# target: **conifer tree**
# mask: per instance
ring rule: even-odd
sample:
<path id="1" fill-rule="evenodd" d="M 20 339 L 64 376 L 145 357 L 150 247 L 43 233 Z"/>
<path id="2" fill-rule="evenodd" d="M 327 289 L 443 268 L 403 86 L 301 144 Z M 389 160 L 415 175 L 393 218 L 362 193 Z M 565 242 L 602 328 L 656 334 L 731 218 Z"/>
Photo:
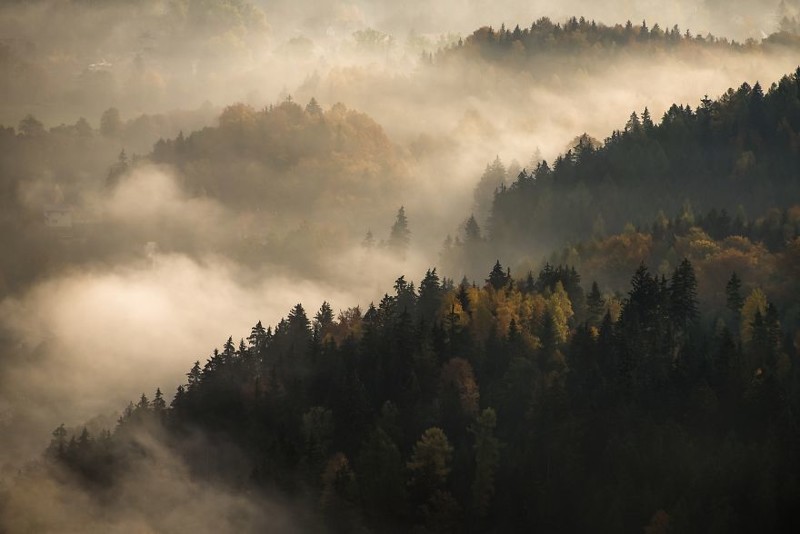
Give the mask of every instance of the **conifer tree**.
<path id="1" fill-rule="evenodd" d="M 411 233 L 409 229 L 408 222 L 405 212 L 404 207 L 401 206 L 398 211 L 395 222 L 392 227 L 388 243 L 389 249 L 404 258 L 407 252 L 410 242 Z"/>
<path id="2" fill-rule="evenodd" d="M 499 290 L 506 286 L 509 281 L 510 277 L 503 269 L 498 259 L 489 275 L 489 276 L 486 280 L 487 284 L 488 284 L 496 290 Z"/>
<path id="3" fill-rule="evenodd" d="M 600 292 L 597 282 L 593 281 L 590 293 L 587 298 L 587 302 L 589 314 L 589 322 L 597 327 L 601 322 L 605 313 L 605 302 L 601 293 Z"/>
<path id="4" fill-rule="evenodd" d="M 688 326 L 697 319 L 698 315 L 697 294 L 697 285 L 696 278 L 693 267 L 690 261 L 685 258 L 673 273 L 669 286 L 670 308 L 670 315 L 673 323 L 680 329 L 685 331 Z"/>
<path id="5" fill-rule="evenodd" d="M 725 291 L 727 308 L 734 314 L 734 318 L 738 320 L 744 301 L 743 297 L 741 295 L 741 291 L 742 283 L 736 272 L 733 272 L 726 285 Z"/>

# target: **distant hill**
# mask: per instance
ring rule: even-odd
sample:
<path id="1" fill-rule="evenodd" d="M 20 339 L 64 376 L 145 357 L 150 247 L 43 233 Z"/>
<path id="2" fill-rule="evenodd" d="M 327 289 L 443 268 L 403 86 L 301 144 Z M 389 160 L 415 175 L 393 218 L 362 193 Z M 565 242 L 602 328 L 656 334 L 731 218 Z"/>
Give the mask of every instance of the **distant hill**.
<path id="1" fill-rule="evenodd" d="M 579 239 L 597 232 L 618 232 L 628 222 L 648 224 L 657 212 L 676 213 L 687 204 L 699 212 L 725 208 L 733 214 L 738 208 L 751 215 L 764 212 L 770 208 L 788 208 L 800 197 L 800 74 L 800 69 L 764 90 L 758 83 L 728 90 L 719 100 L 704 99 L 696 109 L 674 104 L 657 124 L 646 110 L 632 113 L 624 128 L 613 132 L 601 148 L 582 142 L 550 164 L 542 162 L 534 169 L 522 172 L 511 186 L 497 191 L 491 215 L 489 235 L 496 244 L 508 247 L 549 244 Z"/>
<path id="2" fill-rule="evenodd" d="M 391 196 L 399 191 L 405 176 L 405 168 L 398 152 L 378 124 L 366 115 L 337 104 L 325 112 L 313 99 L 304 107 L 290 100 L 259 111 L 244 104 L 229 105 L 219 118 L 219 125 L 156 143 L 150 158 L 155 162 L 174 164 L 184 176 L 184 185 L 191 194 L 211 196 L 230 206 L 251 209 L 298 220 L 316 219 L 327 209 L 348 209 L 358 206 L 363 218 L 381 212 L 378 208 L 384 199 L 392 201 L 390 213 L 397 208 Z"/>
<path id="3" fill-rule="evenodd" d="M 446 63 L 460 59 L 479 60 L 516 67 L 533 67 L 542 61 L 555 58 L 567 65 L 580 65 L 590 68 L 599 68 L 595 61 L 616 56 L 646 53 L 651 59 L 661 53 L 689 56 L 724 51 L 743 53 L 764 53 L 781 46 L 800 49 L 800 36 L 789 32 L 775 33 L 760 41 L 749 39 L 743 43 L 711 35 L 694 35 L 689 31 L 683 31 L 676 25 L 670 28 L 661 28 L 657 23 L 648 28 L 646 21 L 636 25 L 630 22 L 610 26 L 574 16 L 561 24 L 543 16 L 528 27 L 515 26 L 512 30 L 503 25 L 498 30 L 490 26 L 481 27 L 456 44 L 440 50 L 435 57 L 437 63 Z"/>

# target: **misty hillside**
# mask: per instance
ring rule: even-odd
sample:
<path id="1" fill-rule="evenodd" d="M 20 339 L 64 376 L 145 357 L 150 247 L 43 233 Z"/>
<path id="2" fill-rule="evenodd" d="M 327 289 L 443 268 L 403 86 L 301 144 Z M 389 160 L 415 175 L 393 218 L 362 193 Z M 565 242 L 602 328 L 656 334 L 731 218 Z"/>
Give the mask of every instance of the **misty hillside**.
<path id="1" fill-rule="evenodd" d="M 793 349 L 769 297 L 736 274 L 710 282 L 726 293 L 726 302 L 707 315 L 699 313 L 698 284 L 692 263 L 684 259 L 668 278 L 653 276 L 643 264 L 637 269 L 624 296 L 605 294 L 593 283 L 590 291 L 574 269 L 560 266 L 515 279 L 497 262 L 483 284 L 454 283 L 429 270 L 416 288 L 401 276 L 377 306 L 350 308 L 336 316 L 326 302 L 312 318 L 299 303 L 273 328 L 255 324 L 246 342 L 229 340 L 202 363 L 196 362 L 170 402 L 159 389 L 151 401 L 144 395 L 123 412 L 113 433 L 68 432 L 62 425 L 54 431 L 43 469 L 54 470 L 62 480 L 70 474 L 85 488 L 124 510 L 114 491 L 155 455 L 153 439 L 186 462 L 195 476 L 243 487 L 253 500 L 277 493 L 317 504 L 315 520 L 335 531 L 403 531 L 415 527 L 435 532 L 527 530 L 550 522 L 568 530 L 630 531 L 668 526 L 683 531 L 790 531 L 797 527 L 792 489 L 796 487 L 798 377 L 789 355 Z M 243 530 L 252 531 L 269 524 L 269 518 L 255 515 Z M 201 446 L 193 442 L 198 430 L 208 437 Z M 169 524 L 154 517 L 156 529 Z"/>
<path id="2" fill-rule="evenodd" d="M 97 130 L 85 119 L 49 128 L 30 114 L 15 128 L 4 128 L 0 138 L 1 200 L 5 212 L 0 224 L 20 246 L 22 254 L 1 259 L 0 292 L 19 290 L 42 275 L 76 264 L 88 264 L 141 251 L 147 242 L 158 242 L 162 252 L 179 251 L 196 255 L 211 251 L 231 255 L 244 262 L 285 265 L 303 256 L 311 273 L 321 261 L 313 257 L 359 243 L 368 227 L 379 236 L 388 228 L 412 181 L 407 169 L 408 155 L 388 139 L 378 124 L 365 115 L 338 104 L 325 111 L 314 100 L 303 108 L 289 99 L 261 111 L 240 103 L 227 107 L 216 120 L 218 126 L 208 126 L 153 142 L 153 137 L 174 132 L 182 126 L 197 127 L 212 121 L 210 108 L 165 115 L 141 115 L 124 121 L 116 107 L 102 112 Z M 42 213 L 67 213 L 70 219 L 66 228 L 55 228 Z M 135 214 L 124 195 L 148 203 L 148 209 Z M 359 210 L 358 218 L 334 218 L 337 210 Z M 149 143 L 148 152 L 144 155 L 129 150 Z"/>
<path id="3" fill-rule="evenodd" d="M 765 92 L 759 83 L 728 90 L 719 100 L 704 99 L 696 109 L 674 104 L 657 123 L 646 108 L 642 113 L 633 112 L 623 129 L 615 130 L 599 148 L 583 136 L 568 153 L 556 158 L 551 166 L 542 161 L 535 169 L 523 171 L 509 187 L 500 189 L 494 198 L 489 227 L 490 238 L 514 248 L 524 248 L 526 242 L 553 243 L 552 239 L 571 240 L 597 232 L 619 232 L 626 223 L 648 223 L 659 212 L 674 214 L 685 204 L 700 212 L 725 209 L 732 215 L 741 210 L 752 216 L 773 207 L 786 209 L 800 197 L 800 147 L 797 136 L 800 129 L 800 70 L 776 83 Z"/>
<path id="4" fill-rule="evenodd" d="M 688 59 L 699 54 L 707 57 L 719 51 L 731 51 L 743 53 L 768 53 L 770 48 L 787 47 L 796 50 L 800 45 L 800 36 L 788 31 L 774 33 L 759 41 L 750 38 L 745 44 L 711 35 L 694 35 L 688 30 L 682 33 L 678 25 L 663 29 L 657 22 L 650 28 L 645 20 L 639 24 L 626 23 L 610 26 L 580 17 L 573 17 L 561 24 L 544 17 L 523 28 L 516 24 L 512 30 L 503 25 L 497 30 L 491 27 L 482 27 L 453 46 L 440 50 L 436 57 L 437 61 L 445 62 L 460 57 L 503 63 L 511 67 L 536 67 L 537 60 L 552 62 L 555 57 L 568 66 L 580 65 L 589 68 L 599 59 L 607 59 L 616 55 L 633 55 L 646 53 L 652 58 L 663 54 L 674 53 Z"/>
<path id="5" fill-rule="evenodd" d="M 141 111 L 161 111 L 164 104 L 176 106 L 192 96 L 190 84 L 205 83 L 210 88 L 222 77 L 240 76 L 243 61 L 252 62 L 268 43 L 269 25 L 262 10 L 249 1 L 165 0 L 86 2 L 82 0 L 35 0 L 30 2 L 4 2 L 0 9 L 0 28 L 4 37 L 0 41 L 0 90 L 4 96 L 0 116 L 5 121 L 21 106 L 47 120 L 69 120 L 68 110 L 76 109 L 83 115 L 94 114 L 111 105 Z"/>
<path id="6" fill-rule="evenodd" d="M 785 320 L 792 324 L 800 320 L 797 293 L 800 289 L 795 266 L 800 223 L 798 204 L 784 210 L 773 208 L 765 213 L 747 217 L 740 212 L 734 215 L 724 210 L 712 209 L 706 213 L 695 213 L 686 206 L 669 218 L 660 212 L 651 223 L 635 227 L 628 225 L 622 232 L 612 234 L 596 231 L 577 242 L 568 243 L 544 256 L 546 261 L 532 255 L 531 249 L 511 250 L 505 254 L 515 259 L 515 268 L 525 270 L 545 263 L 570 265 L 578 269 L 581 273 L 613 291 L 623 291 L 629 280 L 629 274 L 643 262 L 651 266 L 658 275 L 668 275 L 685 257 L 693 263 L 700 288 L 698 295 L 705 310 L 721 306 L 726 295 L 713 283 L 734 271 L 749 279 L 751 283 L 768 291 L 786 314 Z M 469 219 L 463 231 L 463 237 L 447 241 L 441 255 L 442 269 L 446 272 L 467 274 L 480 273 L 480 264 L 498 248 L 492 240 L 483 235 L 474 217 Z"/>
<path id="7" fill-rule="evenodd" d="M 0 534 L 77 533 L 267 533 L 800 532 L 800 37 L 800 0 L 600 0 L 408 0 L 13 0 L 0 3 L 0 396 Z"/>
<path id="8" fill-rule="evenodd" d="M 684 255 L 701 262 L 709 256 L 709 250 L 691 252 L 675 243 L 675 231 L 683 235 L 695 223 L 718 241 L 731 236 L 747 237 L 775 252 L 798 234 L 792 210 L 800 196 L 797 132 L 800 127 L 800 72 L 793 73 L 771 86 L 765 94 L 759 83 L 729 90 L 716 101 L 705 97 L 696 109 L 674 103 L 659 121 L 655 121 L 646 107 L 642 113 L 633 112 L 623 129 L 614 130 L 603 144 L 585 133 L 573 139 L 569 150 L 555 158 L 552 165 L 535 155 L 526 169 L 508 170 L 498 158 L 487 166 L 475 188 L 472 216 L 445 241 L 440 263 L 450 277 L 475 276 L 490 259 L 500 256 L 513 265 L 536 265 L 554 249 L 564 249 L 563 260 L 570 264 L 587 266 L 593 276 L 619 287 L 627 275 L 618 268 L 632 269 L 644 258 L 668 272 Z M 624 230 L 627 235 L 653 234 L 635 246 L 628 240 L 625 250 L 607 254 L 603 240 Z M 602 265 L 612 258 L 618 270 L 589 266 Z"/>
<path id="9" fill-rule="evenodd" d="M 272 327 L 256 323 L 246 340 L 229 340 L 192 366 L 172 397 L 157 389 L 151 401 L 145 393 L 123 411 L 112 432 L 99 424 L 55 429 L 44 462 L 23 477 L 22 488 L 54 478 L 56 496 L 75 485 L 121 514 L 136 510 L 120 498 L 137 488 L 136 474 L 156 461 L 183 464 L 194 479 L 212 481 L 243 499 L 239 530 L 269 529 L 273 518 L 252 504 L 286 502 L 280 516 L 286 530 L 475 532 L 491 530 L 522 531 L 551 523 L 569 531 L 661 529 L 684 531 L 789 531 L 797 528 L 794 512 L 800 391 L 795 356 L 799 318 L 800 227 L 791 141 L 752 125 L 767 116 L 791 133 L 799 86 L 797 74 L 785 77 L 765 95 L 747 85 L 695 111 L 676 105 L 659 125 L 638 116 L 598 148 L 585 137 L 550 170 L 543 162 L 532 177 L 523 171 L 514 187 L 497 192 L 490 221 L 496 222 L 502 197 L 523 187 L 552 187 L 552 198 L 565 198 L 585 167 L 602 168 L 604 162 L 630 163 L 618 194 L 634 190 L 630 181 L 640 179 L 632 155 L 644 145 L 676 138 L 670 131 L 681 117 L 685 144 L 698 147 L 694 162 L 707 162 L 700 176 L 726 176 L 723 171 L 748 148 L 756 162 L 767 145 L 773 166 L 740 182 L 740 204 L 753 197 L 741 184 L 776 179 L 772 187 L 788 187 L 782 196 L 760 200 L 770 207 L 762 216 L 730 216 L 724 207 L 695 215 L 686 203 L 673 219 L 660 213 L 644 228 L 597 234 L 560 254 L 565 261 L 514 277 L 498 260 L 482 279 L 454 282 L 429 268 L 417 285 L 401 275 L 377 303 L 336 312 L 326 301 L 312 317 L 300 303 Z M 484 239 L 474 218 L 467 225 L 461 266 L 490 253 L 494 232 Z M 62 509 L 52 510 L 53 519 L 107 525 L 95 503 L 78 518 Z M 156 530 L 171 529 L 173 517 L 150 520 Z M 641 143 L 621 158 L 612 152 L 629 143 Z M 158 148 L 179 157 L 177 139 Z M 591 283 L 569 261 L 577 261 L 595 278 Z M 138 498 L 136 506 L 159 507 L 148 498 Z M 731 134 L 741 142 L 725 153 Z M 298 114 L 310 113 L 291 103 L 283 103 Z M 34 524 L 12 516 L 13 526 Z M 742 114 L 742 106 L 764 113 Z"/>
<path id="10" fill-rule="evenodd" d="M 378 207 L 383 198 L 397 195 L 407 179 L 401 158 L 379 126 L 367 116 L 338 104 L 325 112 L 313 98 L 304 107 L 288 100 L 260 111 L 240 104 L 226 108 L 219 118 L 219 126 L 207 128 L 189 135 L 155 143 L 152 155 L 153 162 L 173 164 L 184 176 L 184 185 L 191 194 L 205 194 L 237 207 L 262 210 L 281 216 L 302 210 L 307 214 L 332 208 L 345 209 L 361 208 L 363 216 L 371 217 L 370 209 Z"/>

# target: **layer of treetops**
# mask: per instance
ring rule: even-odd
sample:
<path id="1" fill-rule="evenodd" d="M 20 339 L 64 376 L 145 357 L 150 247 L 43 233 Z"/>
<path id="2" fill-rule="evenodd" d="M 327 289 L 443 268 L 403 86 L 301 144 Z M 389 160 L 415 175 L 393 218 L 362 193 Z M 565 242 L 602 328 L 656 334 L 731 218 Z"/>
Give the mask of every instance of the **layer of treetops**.
<path id="1" fill-rule="evenodd" d="M 501 184 L 495 195 L 488 226 L 489 237 L 496 243 L 524 249 L 535 243 L 546 248 L 558 246 L 565 241 L 580 239 L 597 231 L 619 232 L 627 223 L 649 224 L 656 212 L 677 213 L 688 201 L 697 213 L 725 209 L 730 215 L 742 211 L 751 215 L 765 212 L 772 208 L 788 208 L 800 198 L 800 73 L 800 68 L 772 84 L 766 94 L 759 83 L 729 90 L 716 101 L 705 97 L 696 109 L 674 104 L 656 124 L 648 110 L 632 113 L 624 129 L 615 131 L 600 145 L 584 134 L 573 148 L 550 164 L 543 160 L 533 169 L 523 171 L 509 187 Z"/>
<path id="2" fill-rule="evenodd" d="M 746 52 L 764 51 L 774 47 L 800 47 L 800 36 L 786 31 L 777 32 L 760 41 L 748 39 L 744 44 L 711 35 L 694 35 L 688 30 L 682 32 L 676 24 L 671 28 L 661 28 L 657 23 L 648 28 L 647 21 L 635 25 L 630 21 L 610 26 L 580 17 L 571 17 L 563 23 L 556 23 L 544 16 L 527 27 L 516 26 L 509 30 L 504 23 L 498 31 L 489 25 L 476 30 L 464 40 L 439 50 L 431 59 L 440 63 L 463 57 L 472 59 L 479 58 L 494 62 L 520 65 L 560 53 L 581 53 L 573 59 L 583 63 L 586 59 L 630 53 L 676 52 L 690 54 L 725 51 Z"/>
<path id="3" fill-rule="evenodd" d="M 112 434 L 57 428 L 47 454 L 49 468 L 71 472 L 97 496 L 114 502 L 113 481 L 124 475 L 131 458 L 147 455 L 142 436 L 157 434 L 202 477 L 236 469 L 246 458 L 246 473 L 235 484 L 253 495 L 281 495 L 314 503 L 315 516 L 333 532 L 507 532 L 511 531 L 704 532 L 800 531 L 796 499 L 800 481 L 800 394 L 799 339 L 782 330 L 777 307 L 763 291 L 735 273 L 712 281 L 726 296 L 723 307 L 707 312 L 698 300 L 695 268 L 685 259 L 667 276 L 654 275 L 643 263 L 634 271 L 626 295 L 604 294 L 595 282 L 585 289 L 575 268 L 554 265 L 516 279 L 497 261 L 484 283 L 454 283 L 429 269 L 417 287 L 401 276 L 377 305 L 335 313 L 327 302 L 311 317 L 299 303 L 273 328 L 255 324 L 247 340 L 229 340 L 204 362 L 196 362 L 170 403 L 158 389 L 152 401 L 145 396 L 125 410 Z"/>
<path id="4" fill-rule="evenodd" d="M 208 195 L 235 206 L 253 207 L 280 212 L 300 206 L 308 210 L 334 207 L 341 209 L 350 208 L 360 199 L 359 209 L 368 211 L 376 198 L 390 196 L 399 190 L 406 176 L 404 166 L 395 148 L 379 125 L 365 114 L 350 110 L 339 102 L 325 112 L 313 97 L 305 106 L 298 105 L 289 95 L 282 103 L 258 110 L 242 103 L 227 107 L 220 116 L 218 127 L 206 127 L 185 137 L 182 132 L 174 139 L 161 139 L 155 144 L 150 159 L 157 163 L 167 163 L 176 166 L 185 177 L 183 185 L 192 193 Z M 309 176 L 313 179 L 297 180 L 297 175 Z"/>
<path id="5" fill-rule="evenodd" d="M 549 263 L 572 265 L 587 277 L 611 291 L 624 290 L 632 273 L 642 261 L 653 267 L 656 274 L 669 275 L 684 257 L 689 259 L 694 266 L 699 286 L 698 295 L 706 311 L 713 312 L 725 306 L 725 295 L 715 282 L 728 277 L 734 270 L 754 287 L 759 286 L 774 297 L 776 303 L 783 312 L 781 320 L 788 329 L 800 327 L 800 211 L 800 203 L 786 209 L 772 209 L 752 217 L 715 209 L 696 215 L 688 204 L 671 218 L 660 212 L 650 224 L 629 225 L 619 234 L 607 234 L 599 228 L 581 240 L 556 249 L 549 256 Z M 440 255 L 440 265 L 446 273 L 480 273 L 484 258 L 496 254 L 513 261 L 516 270 L 526 270 L 532 265 L 540 265 L 536 251 L 502 250 L 482 231 L 474 216 L 468 219 L 460 235 L 447 239 Z"/>

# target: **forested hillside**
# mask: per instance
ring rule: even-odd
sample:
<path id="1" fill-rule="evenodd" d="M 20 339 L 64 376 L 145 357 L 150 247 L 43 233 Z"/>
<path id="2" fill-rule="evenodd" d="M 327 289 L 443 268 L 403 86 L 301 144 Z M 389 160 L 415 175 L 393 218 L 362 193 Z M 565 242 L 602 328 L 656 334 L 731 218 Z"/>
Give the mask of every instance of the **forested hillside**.
<path id="1" fill-rule="evenodd" d="M 575 147 L 549 164 L 543 161 L 534 169 L 523 171 L 509 187 L 503 187 L 496 193 L 487 232 L 498 245 L 523 250 L 532 244 L 552 246 L 563 240 L 575 240 L 594 233 L 617 233 L 627 224 L 649 224 L 658 212 L 676 214 L 687 202 L 697 213 L 725 209 L 729 215 L 741 210 L 752 217 L 771 208 L 787 208 L 800 197 L 800 140 L 800 74 L 800 70 L 774 84 L 765 93 L 759 83 L 730 90 L 718 100 L 704 99 L 696 109 L 674 104 L 657 124 L 647 109 L 633 113 L 623 129 L 614 131 L 599 148 L 581 137 Z"/>
<path id="2" fill-rule="evenodd" d="M 643 529 L 708 532 L 789 531 L 799 528 L 794 508 L 798 476 L 800 381 L 791 332 L 782 330 L 772 298 L 756 288 L 746 293 L 737 274 L 709 282 L 726 293 L 726 307 L 709 316 L 700 314 L 693 264 L 684 259 L 668 278 L 655 276 L 641 264 L 622 299 L 601 292 L 595 283 L 587 292 L 574 268 L 552 267 L 515 279 L 497 262 L 485 282 L 454 284 L 430 269 L 417 287 L 401 276 L 379 305 L 345 310 L 336 317 L 327 302 L 311 317 L 299 303 L 273 328 L 257 324 L 246 341 L 231 340 L 192 367 L 171 402 L 160 390 L 129 405 L 111 434 L 56 428 L 45 469 L 69 470 L 100 498 L 114 500 L 113 485 L 140 456 L 148 457 L 150 436 L 158 435 L 203 478 L 239 471 L 247 492 L 277 492 L 310 502 L 317 518 L 334 531 L 405 531 L 415 525 L 433 532 L 535 529 L 548 524 L 563 530 L 635 531 Z M 209 438 L 200 448 L 189 438 L 200 430 Z"/>
<path id="3" fill-rule="evenodd" d="M 115 107 L 102 112 L 96 127 L 84 118 L 49 128 L 30 114 L 15 127 L 0 127 L 0 227 L 20 253 L 0 258 L 0 294 L 22 290 L 44 275 L 66 267 L 141 254 L 146 242 L 158 243 L 160 250 L 194 254 L 223 253 L 255 266 L 266 261 L 282 265 L 302 261 L 318 274 L 323 256 L 357 245 L 366 226 L 382 237 L 382 227 L 389 227 L 410 179 L 406 154 L 388 139 L 379 125 L 366 115 L 337 104 L 325 111 L 313 98 L 304 108 L 289 99 L 259 111 L 243 104 L 231 105 L 218 114 L 211 108 L 157 115 L 141 115 L 126 120 Z M 129 209 L 128 197 L 135 192 L 147 209 Z M 342 210 L 359 210 L 359 217 L 344 218 L 333 215 Z M 48 219 L 50 213 L 67 214 L 62 224 Z"/>
<path id="4" fill-rule="evenodd" d="M 630 273 L 643 261 L 659 275 L 667 275 L 686 257 L 695 265 L 700 286 L 700 299 L 708 311 L 723 307 L 725 294 L 713 283 L 734 271 L 750 280 L 753 285 L 766 288 L 786 309 L 793 322 L 800 324 L 800 303 L 796 302 L 800 289 L 800 277 L 796 267 L 800 264 L 800 206 L 795 205 L 785 210 L 774 209 L 750 219 L 741 213 L 735 215 L 714 209 L 705 214 L 696 214 L 686 206 L 672 217 L 659 213 L 651 223 L 635 227 L 629 224 L 620 233 L 608 234 L 603 231 L 593 231 L 591 236 L 566 245 L 540 257 L 527 255 L 524 249 L 506 251 L 507 257 L 519 258 L 516 264 L 524 269 L 546 263 L 569 265 L 614 291 L 622 291 L 627 285 Z M 463 238 L 446 242 L 441 258 L 443 269 L 449 273 L 473 273 L 485 259 L 498 251 L 489 237 L 485 236 L 472 216 L 466 223 Z"/>
<path id="5" fill-rule="evenodd" d="M 800 532 L 800 36 L 800 0 L 762 6 L 749 0 L 599 0 L 449 0 L 445 2 L 374 0 L 14 0 L 0 4 L 0 446 L 0 534 L 67 532 L 269 533 L 758 532 Z"/>
<path id="6" fill-rule="evenodd" d="M 306 106 L 301 106 L 290 99 L 260 111 L 240 103 L 227 107 L 219 117 L 219 126 L 206 128 L 174 139 L 157 141 L 152 152 L 153 162 L 173 164 L 184 176 L 184 184 L 191 195 L 208 195 L 240 209 L 259 209 L 277 216 L 291 216 L 295 219 L 305 218 L 332 208 L 345 209 L 361 208 L 367 221 L 381 207 L 382 199 L 395 197 L 407 178 L 402 160 L 380 126 L 366 115 L 337 104 L 325 112 L 313 97 Z"/>
<path id="7" fill-rule="evenodd" d="M 512 30 L 503 25 L 498 29 L 488 26 L 481 27 L 463 40 L 454 45 L 441 49 L 436 55 L 436 61 L 445 63 L 463 58 L 470 60 L 482 60 L 505 65 L 512 68 L 533 68 L 544 65 L 552 65 L 554 60 L 563 61 L 569 66 L 582 65 L 589 69 L 599 59 L 608 59 L 614 56 L 647 54 L 651 57 L 669 53 L 690 57 L 697 54 L 708 55 L 721 51 L 748 53 L 764 52 L 771 47 L 800 48 L 800 36 L 786 31 L 773 33 L 760 41 L 750 39 L 742 43 L 710 35 L 695 35 L 688 29 L 682 32 L 677 25 L 664 29 L 656 23 L 649 27 L 647 21 L 633 23 L 629 20 L 624 24 L 610 26 L 580 17 L 572 17 L 561 23 L 544 17 L 535 21 L 528 27 L 520 27 L 517 23 Z"/>

